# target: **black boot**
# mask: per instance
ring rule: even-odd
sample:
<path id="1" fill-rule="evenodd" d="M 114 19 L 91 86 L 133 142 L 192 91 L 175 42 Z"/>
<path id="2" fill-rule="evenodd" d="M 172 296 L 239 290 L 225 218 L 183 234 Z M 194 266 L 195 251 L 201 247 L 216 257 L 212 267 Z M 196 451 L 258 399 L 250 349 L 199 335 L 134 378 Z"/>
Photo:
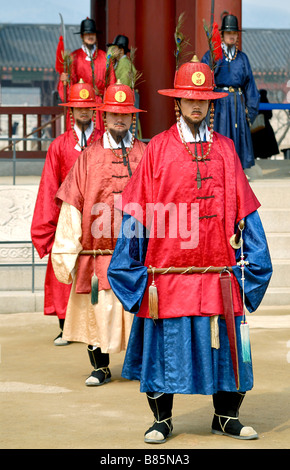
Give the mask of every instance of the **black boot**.
<path id="1" fill-rule="evenodd" d="M 54 344 L 57 346 L 64 346 L 70 344 L 70 342 L 62 338 L 64 325 L 65 319 L 59 319 L 59 326 L 61 331 L 59 335 L 54 339 Z"/>
<path id="2" fill-rule="evenodd" d="M 258 435 L 252 427 L 243 426 L 238 419 L 239 413 L 239 409 L 246 393 L 234 392 L 226 392 L 220 391 L 213 395 L 213 401 L 215 412 L 212 424 L 212 433 L 223 435 L 239 439 L 254 439 L 258 438 Z"/>
<path id="3" fill-rule="evenodd" d="M 93 349 L 93 346 L 88 346 L 88 352 L 91 364 L 94 368 L 91 374 L 86 380 L 86 386 L 97 386 L 105 384 L 111 380 L 111 375 L 109 367 L 108 369 L 109 361 L 109 354 L 105 353 L 102 353 L 100 348 Z"/>
<path id="4" fill-rule="evenodd" d="M 173 398 L 173 394 L 158 393 L 146 393 L 149 405 L 154 415 L 154 421 L 153 426 L 148 429 L 145 434 L 144 441 L 147 443 L 164 443 L 167 437 L 171 435 L 173 427 L 172 424 L 172 414 Z"/>

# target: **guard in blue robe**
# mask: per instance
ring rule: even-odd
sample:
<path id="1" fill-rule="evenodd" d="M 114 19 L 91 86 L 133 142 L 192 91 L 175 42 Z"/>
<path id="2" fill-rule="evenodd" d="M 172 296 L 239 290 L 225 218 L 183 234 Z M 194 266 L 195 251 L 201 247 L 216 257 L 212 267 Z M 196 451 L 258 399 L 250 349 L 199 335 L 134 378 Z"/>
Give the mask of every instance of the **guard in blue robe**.
<path id="1" fill-rule="evenodd" d="M 223 221 L 219 227 L 203 231 L 199 228 L 199 246 L 211 254 L 210 261 L 215 267 L 215 253 L 221 252 L 221 241 L 225 233 L 228 241 L 236 225 L 242 218 L 246 224 L 243 230 L 243 259 L 249 263 L 244 265 L 245 277 L 245 303 L 251 312 L 257 309 L 266 291 L 272 272 L 270 256 L 263 228 L 257 210 L 259 204 L 249 186 L 231 141 L 225 137 L 218 136 L 232 146 L 222 167 L 213 174 L 207 173 L 217 157 L 226 154 L 227 148 L 215 140 L 207 161 L 201 168 L 202 185 L 198 186 L 197 167 L 190 166 L 197 163 L 187 149 L 185 135 L 189 143 L 196 138 L 188 126 L 181 131 L 180 114 L 175 129 L 161 134 L 150 142 L 135 173 L 123 192 L 117 207 L 123 211 L 122 226 L 107 273 L 110 286 L 126 310 L 135 314 L 122 372 L 124 378 L 140 381 L 140 390 L 145 393 L 155 418 L 154 424 L 145 434 L 145 443 L 163 443 L 172 431 L 172 418 L 171 414 L 174 394 L 199 394 L 212 395 L 215 411 L 211 432 L 241 439 L 255 439 L 257 435 L 253 428 L 241 424 L 238 419 L 238 412 L 245 393 L 253 387 L 253 376 L 250 349 L 246 361 L 243 353 L 244 339 L 241 324 L 243 320 L 242 310 L 237 309 L 232 317 L 232 332 L 229 328 L 225 305 L 222 301 L 220 284 L 214 289 L 209 277 L 202 282 L 208 289 L 194 289 L 198 283 L 198 276 L 211 276 L 211 274 L 184 274 L 177 283 L 176 277 L 162 285 L 159 277 L 159 318 L 153 320 L 148 309 L 148 267 L 157 260 L 156 267 L 185 266 L 179 263 L 175 264 L 174 249 L 180 254 L 181 248 L 169 242 L 171 236 L 158 237 L 152 229 L 150 210 L 147 214 L 147 205 L 164 203 L 169 192 L 174 204 L 178 204 L 182 196 L 187 201 L 205 199 L 211 201 L 221 195 L 216 212 Z M 213 87 L 211 69 L 194 58 L 190 63 L 183 64 L 176 73 L 175 88 L 165 91 L 169 96 L 181 98 L 181 109 L 184 104 L 182 97 L 198 106 L 198 100 L 215 99 L 218 94 L 210 91 Z M 231 258 L 222 257 L 227 266 L 234 264 L 232 283 L 240 296 L 242 272 L 241 265 L 235 265 L 240 256 L 238 248 L 231 245 Z M 175 153 L 184 159 L 178 162 L 180 169 L 190 154 L 191 161 L 187 171 L 175 176 L 174 168 L 178 167 L 169 163 L 169 156 L 172 148 L 176 149 Z M 186 266 L 205 266 L 199 263 L 195 247 L 181 257 Z M 221 302 L 205 312 L 200 309 L 202 301 L 200 291 L 204 299 L 216 295 Z M 237 383 L 232 356 L 232 333 L 233 329 L 235 333 L 235 351 L 238 357 L 239 380 Z M 209 191 L 210 181 L 215 186 L 212 195 L 202 196 L 204 191 Z M 179 287 L 186 281 L 183 276 L 192 276 L 186 290 Z M 170 297 L 173 282 L 175 287 L 169 304 L 162 300 Z M 195 73 L 205 79 L 194 83 Z M 159 275 L 162 280 L 171 274 Z M 230 170 L 230 166 L 234 161 L 237 165 Z M 237 184 L 228 186 L 228 180 Z M 219 274 L 215 274 L 215 280 L 219 278 Z"/>
<path id="2" fill-rule="evenodd" d="M 211 348 L 210 317 L 182 317 L 155 321 L 134 316 L 134 318 L 122 372 L 124 378 L 140 381 L 140 391 L 149 395 L 159 393 L 163 400 L 172 400 L 173 394 L 201 394 L 219 396 L 224 392 L 236 392 L 236 387 L 225 321 L 219 317 L 219 327 L 220 349 Z M 107 274 L 112 289 L 126 310 L 134 314 L 138 313 L 146 288 L 148 279 L 147 268 L 144 263 L 148 241 L 145 228 L 131 216 L 124 214 L 122 227 Z M 245 304 L 249 312 L 255 311 L 262 301 L 272 274 L 272 265 L 264 232 L 258 212 L 254 211 L 245 218 L 245 227 L 243 233 L 243 250 L 245 259 L 249 264 L 245 264 Z M 253 378 L 252 363 L 243 361 L 241 350 L 241 339 L 240 328 L 242 316 L 235 317 L 240 380 L 240 404 L 246 392 L 253 388 Z M 241 267 L 237 265 L 232 268 L 242 291 Z M 131 237 L 127 235 L 128 230 L 139 235 Z M 240 258 L 240 248 L 236 251 L 237 262 Z M 233 393 L 231 397 L 236 398 L 239 394 Z"/>
<path id="3" fill-rule="evenodd" d="M 223 51 L 223 59 L 218 61 L 214 70 L 215 85 L 216 85 L 215 91 L 220 92 L 229 92 L 227 97 L 217 100 L 215 107 L 215 111 L 214 130 L 230 138 L 234 141 L 235 147 L 244 169 L 254 166 L 255 162 L 249 122 L 253 123 L 258 113 L 259 105 L 259 95 L 248 58 L 246 54 L 238 49 L 237 45 L 227 46 L 223 41 L 222 45 Z M 223 20 L 221 29 L 221 33 L 232 31 L 239 32 L 237 17 L 228 14 Z M 211 66 L 210 52 L 207 51 L 201 61 Z"/>

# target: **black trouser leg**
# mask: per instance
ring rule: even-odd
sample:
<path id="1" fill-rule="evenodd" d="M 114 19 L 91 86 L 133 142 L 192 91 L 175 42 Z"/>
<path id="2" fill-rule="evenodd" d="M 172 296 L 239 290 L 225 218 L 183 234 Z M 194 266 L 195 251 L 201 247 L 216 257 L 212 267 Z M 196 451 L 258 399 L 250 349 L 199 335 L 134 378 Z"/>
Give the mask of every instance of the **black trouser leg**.
<path id="1" fill-rule="evenodd" d="M 61 330 L 62 331 L 63 331 L 65 319 L 60 319 L 59 317 L 59 326 Z"/>
<path id="2" fill-rule="evenodd" d="M 172 423 L 172 414 L 173 398 L 173 394 L 155 393 L 147 392 L 147 399 L 154 416 L 154 422 L 153 426 L 146 431 L 144 440 L 148 443 L 161 443 L 165 442 L 167 437 L 171 434 L 173 428 Z"/>
<path id="3" fill-rule="evenodd" d="M 94 368 L 91 374 L 86 381 L 86 385 L 103 385 L 111 380 L 111 375 L 109 367 L 108 368 L 110 358 L 108 353 L 102 353 L 100 348 L 93 349 L 93 347 L 89 345 L 88 348 L 88 353 L 91 364 Z"/>
<path id="4" fill-rule="evenodd" d="M 93 348 L 90 344 L 88 347 L 88 353 L 91 364 L 94 368 L 95 369 L 97 369 L 101 367 L 108 367 L 109 363 L 109 354 L 107 353 L 102 353 L 100 348 L 93 349 Z"/>

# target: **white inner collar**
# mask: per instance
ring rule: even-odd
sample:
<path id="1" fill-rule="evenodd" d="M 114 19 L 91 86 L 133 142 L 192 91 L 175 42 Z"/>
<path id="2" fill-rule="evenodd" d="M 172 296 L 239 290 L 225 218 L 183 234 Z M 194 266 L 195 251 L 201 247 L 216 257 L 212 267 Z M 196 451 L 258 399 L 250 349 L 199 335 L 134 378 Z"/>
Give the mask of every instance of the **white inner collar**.
<path id="1" fill-rule="evenodd" d="M 89 49 L 84 43 L 82 46 L 82 49 L 86 54 L 87 55 L 86 60 L 91 60 L 91 58 L 95 52 L 96 50 L 96 45 L 94 45 L 92 49 Z"/>
<path id="2" fill-rule="evenodd" d="M 120 142 L 117 144 L 112 136 L 109 131 L 107 132 L 105 132 L 103 136 L 103 145 L 105 149 L 111 148 L 116 149 L 121 148 L 121 142 Z M 124 146 L 128 148 L 129 147 L 131 146 L 132 136 L 131 131 L 130 133 L 129 129 L 125 137 L 123 138 Z M 110 145 L 111 143 L 111 147 Z"/>
<path id="3" fill-rule="evenodd" d="M 74 129 L 78 138 L 78 143 L 77 143 L 75 148 L 79 150 L 81 150 L 82 136 L 82 132 L 80 128 L 75 124 L 74 125 Z M 94 127 L 94 125 L 92 121 L 91 121 L 89 125 L 85 131 L 86 140 L 88 141 L 93 131 Z"/>
<path id="4" fill-rule="evenodd" d="M 232 60 L 235 54 L 236 48 L 236 46 L 235 45 L 231 46 L 227 46 L 223 41 L 222 43 L 222 47 L 224 51 L 225 51 L 228 56 L 228 59 L 226 56 L 226 60 Z"/>

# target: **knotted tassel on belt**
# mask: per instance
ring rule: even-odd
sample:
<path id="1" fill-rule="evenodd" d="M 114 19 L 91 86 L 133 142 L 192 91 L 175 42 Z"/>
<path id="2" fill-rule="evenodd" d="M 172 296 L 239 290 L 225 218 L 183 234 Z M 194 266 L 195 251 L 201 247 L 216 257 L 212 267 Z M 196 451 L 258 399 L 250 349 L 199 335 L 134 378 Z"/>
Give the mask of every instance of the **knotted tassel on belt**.
<path id="1" fill-rule="evenodd" d="M 95 259 L 96 255 L 111 255 L 113 254 L 113 250 L 108 250 L 110 249 L 103 250 L 100 249 L 96 250 L 83 250 L 78 254 L 83 255 L 93 255 L 94 257 L 94 272 L 91 281 L 91 301 L 92 305 L 94 305 L 98 303 L 98 302 L 99 280 L 95 272 Z"/>

